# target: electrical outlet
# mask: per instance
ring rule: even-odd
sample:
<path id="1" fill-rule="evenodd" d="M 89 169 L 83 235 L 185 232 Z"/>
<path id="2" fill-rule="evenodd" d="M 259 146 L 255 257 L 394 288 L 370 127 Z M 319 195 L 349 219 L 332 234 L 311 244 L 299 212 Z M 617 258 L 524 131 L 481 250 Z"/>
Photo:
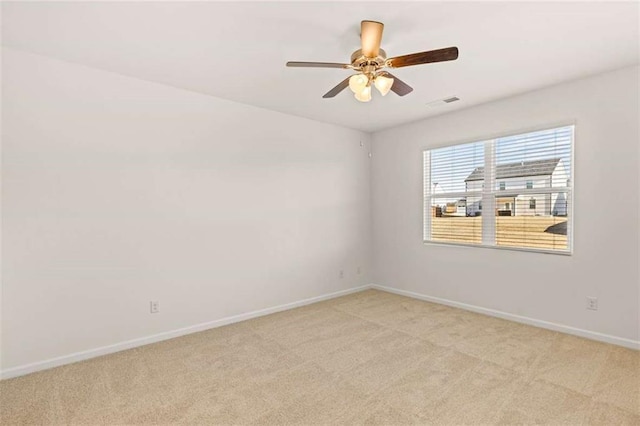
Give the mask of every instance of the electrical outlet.
<path id="1" fill-rule="evenodd" d="M 598 299 L 595 297 L 587 297 L 587 307 L 585 307 L 589 310 L 598 310 Z"/>
<path id="2" fill-rule="evenodd" d="M 159 302 L 157 301 L 151 301 L 150 304 L 150 313 L 158 313 L 159 311 Z"/>
<path id="3" fill-rule="evenodd" d="M 339 276 L 341 279 L 344 278 L 344 272 L 345 271 L 341 270 L 340 269 Z"/>
<path id="4" fill-rule="evenodd" d="M 361 266 L 358 266 L 357 269 L 357 273 L 359 276 L 362 272 L 362 270 Z"/>

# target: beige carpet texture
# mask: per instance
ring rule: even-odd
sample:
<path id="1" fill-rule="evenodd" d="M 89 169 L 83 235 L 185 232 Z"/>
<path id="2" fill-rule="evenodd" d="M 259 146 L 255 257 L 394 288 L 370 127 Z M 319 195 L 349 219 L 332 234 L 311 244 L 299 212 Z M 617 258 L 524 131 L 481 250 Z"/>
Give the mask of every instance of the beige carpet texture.
<path id="1" fill-rule="evenodd" d="M 503 424 L 640 425 L 640 352 L 375 290 L 368 290 L 343 297 L 98 358 L 0 382 L 0 421 L 1 425 L 71 424 L 88 425 L 111 424 L 277 425 L 306 425 Z"/>

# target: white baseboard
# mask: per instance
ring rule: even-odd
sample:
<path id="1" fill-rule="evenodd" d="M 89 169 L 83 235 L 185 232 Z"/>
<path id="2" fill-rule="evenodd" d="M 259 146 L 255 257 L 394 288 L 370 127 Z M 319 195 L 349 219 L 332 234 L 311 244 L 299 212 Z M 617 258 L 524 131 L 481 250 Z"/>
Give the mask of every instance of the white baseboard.
<path id="1" fill-rule="evenodd" d="M 307 305 L 369 289 L 371 285 L 362 286 L 323 295 L 285 304 L 220 319 L 153 335 L 121 342 L 115 344 L 87 350 L 33 363 L 15 367 L 0 371 L 0 379 L 7 379 L 24 375 L 47 369 L 93 358 L 177 337 L 243 321 L 262 316 Z"/>
<path id="2" fill-rule="evenodd" d="M 371 288 L 417 299 L 458 308 L 483 314 L 508 320 L 529 325 L 573 335 L 589 339 L 617 345 L 636 350 L 640 350 L 640 341 L 600 333 L 555 323 L 517 315 L 495 310 L 430 296 L 408 291 L 375 284 L 371 284 Z"/>
<path id="3" fill-rule="evenodd" d="M 358 292 L 372 288 L 383 291 L 430 302 L 454 307 L 533 326 L 578 336 L 593 340 L 600 341 L 633 349 L 640 350 L 640 341 L 623 338 L 564 325 L 517 315 L 422 294 L 375 284 L 357 287 L 311 298 L 220 319 L 153 335 L 121 342 L 114 344 L 20 366 L 0 371 L 0 379 L 7 379 L 32 373 L 129 349 L 173 338 L 259 317 Z"/>

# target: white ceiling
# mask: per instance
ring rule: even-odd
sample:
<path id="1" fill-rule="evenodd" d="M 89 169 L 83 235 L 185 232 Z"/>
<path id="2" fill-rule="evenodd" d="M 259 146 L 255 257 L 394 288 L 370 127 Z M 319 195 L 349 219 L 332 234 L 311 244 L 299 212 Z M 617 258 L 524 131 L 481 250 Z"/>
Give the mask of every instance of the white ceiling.
<path id="1" fill-rule="evenodd" d="M 584 3 L 446 2 L 340 3 L 281 2 L 237 3 L 124 2 L 6 3 L 2 5 L 2 44 L 127 75 L 270 109 L 363 130 L 373 131 L 592 74 L 633 64 L 639 62 L 638 3 Z M 351 53 L 359 47 L 359 22 L 364 18 L 386 23 L 382 46 L 390 57 L 456 45 L 461 51 L 457 61 L 403 68 L 393 72 L 416 90 L 403 98 L 391 93 L 383 98 L 376 93 L 369 104 L 358 103 L 347 89 L 330 101 L 320 97 L 349 74 L 348 70 L 285 68 L 287 60 L 347 62 Z M 429 101 L 457 95 L 462 101 L 439 108 L 425 107 Z"/>

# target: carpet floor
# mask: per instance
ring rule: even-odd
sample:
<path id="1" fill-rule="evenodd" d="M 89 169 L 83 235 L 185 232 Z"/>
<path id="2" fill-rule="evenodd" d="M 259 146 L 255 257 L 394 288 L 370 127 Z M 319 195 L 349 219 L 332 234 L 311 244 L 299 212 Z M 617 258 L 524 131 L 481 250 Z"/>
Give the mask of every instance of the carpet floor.
<path id="1" fill-rule="evenodd" d="M 378 424 L 565 424 L 640 425 L 640 352 L 374 290 L 367 291 L 74 364 L 0 382 L 0 424 L 202 424 L 331 424 L 335 425 Z"/>

